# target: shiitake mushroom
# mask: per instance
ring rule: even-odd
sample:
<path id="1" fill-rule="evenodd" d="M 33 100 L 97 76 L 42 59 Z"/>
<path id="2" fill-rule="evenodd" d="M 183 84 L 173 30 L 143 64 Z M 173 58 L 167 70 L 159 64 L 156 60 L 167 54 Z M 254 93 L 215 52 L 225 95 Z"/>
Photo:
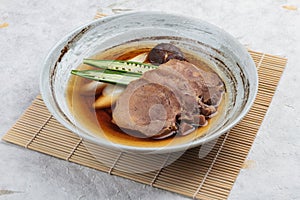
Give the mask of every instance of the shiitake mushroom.
<path id="1" fill-rule="evenodd" d="M 155 65 L 159 65 L 168 62 L 170 59 L 185 60 L 184 55 L 179 48 L 169 43 L 161 43 L 157 45 L 149 52 L 148 57 L 149 62 Z"/>

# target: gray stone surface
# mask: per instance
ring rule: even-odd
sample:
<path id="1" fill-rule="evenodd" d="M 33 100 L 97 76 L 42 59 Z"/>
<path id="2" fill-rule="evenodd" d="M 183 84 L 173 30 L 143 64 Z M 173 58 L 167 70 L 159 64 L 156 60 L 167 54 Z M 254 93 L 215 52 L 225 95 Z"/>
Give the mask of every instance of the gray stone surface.
<path id="1" fill-rule="evenodd" d="M 0 25 L 8 22 L 8 27 L 0 28 L 0 136 L 6 133 L 39 92 L 39 76 L 42 62 L 50 48 L 61 38 L 70 31 L 78 26 L 91 20 L 97 10 L 110 14 L 117 12 L 124 12 L 128 9 L 139 10 L 160 10 L 204 19 L 226 30 L 248 47 L 254 50 L 287 57 L 289 62 L 281 80 L 272 103 L 248 157 L 252 165 L 241 171 L 230 195 L 229 199 L 300 199 L 300 106 L 299 102 L 300 98 L 300 66 L 300 15 L 299 10 L 292 10 L 284 9 L 282 5 L 293 5 L 300 8 L 300 3 L 296 0 L 254 0 L 250 1 L 240 0 L 189 1 L 127 0 L 122 1 L 108 0 L 97 1 L 93 0 L 62 1 L 56 0 L 49 1 L 35 0 L 0 0 Z M 0 199 L 179 199 L 186 199 L 186 197 L 150 187 L 74 164 L 0 141 Z"/>

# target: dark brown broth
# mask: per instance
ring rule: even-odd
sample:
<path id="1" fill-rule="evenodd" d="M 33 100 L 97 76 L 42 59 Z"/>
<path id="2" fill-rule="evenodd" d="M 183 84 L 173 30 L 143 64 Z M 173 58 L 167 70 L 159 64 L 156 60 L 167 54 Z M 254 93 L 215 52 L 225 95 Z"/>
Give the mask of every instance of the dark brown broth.
<path id="1" fill-rule="evenodd" d="M 95 93 L 88 96 L 86 95 L 82 95 L 80 91 L 83 86 L 91 81 L 89 80 L 75 76 L 72 76 L 69 82 L 67 94 L 67 98 L 68 104 L 79 123 L 82 124 L 95 135 L 106 138 L 114 143 L 132 146 L 153 147 L 160 147 L 173 144 L 184 143 L 195 139 L 195 138 L 203 136 L 210 128 L 213 123 L 218 119 L 219 115 L 216 116 L 209 120 L 207 126 L 196 129 L 193 133 L 185 136 L 167 138 L 162 140 L 146 139 L 139 138 L 128 135 L 120 130 L 120 128 L 111 122 L 112 118 L 110 108 L 95 110 L 92 105 L 98 97 Z M 91 57 L 91 58 L 96 59 L 119 60 L 128 60 L 142 53 L 149 52 L 154 45 L 147 45 L 143 46 L 139 45 L 126 46 L 122 46 L 111 49 Z M 188 61 L 200 67 L 206 71 L 212 71 L 207 62 L 187 52 L 183 51 Z M 221 113 L 224 106 L 224 99 L 226 95 L 223 95 L 222 101 L 217 111 Z M 90 69 L 91 67 L 82 64 L 77 69 Z"/>

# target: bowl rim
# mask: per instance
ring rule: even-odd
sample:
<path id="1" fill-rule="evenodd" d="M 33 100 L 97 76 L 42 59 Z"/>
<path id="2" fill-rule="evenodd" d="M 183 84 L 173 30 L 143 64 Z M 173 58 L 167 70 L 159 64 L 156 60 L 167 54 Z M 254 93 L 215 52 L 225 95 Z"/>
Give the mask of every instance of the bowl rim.
<path id="1" fill-rule="evenodd" d="M 159 11 L 130 11 L 130 12 L 103 17 L 84 24 L 75 29 L 67 34 L 61 39 L 51 48 L 43 62 L 43 67 L 40 74 L 40 91 L 45 104 L 48 109 L 55 119 L 72 132 L 82 138 L 97 144 L 108 148 L 117 149 L 121 151 L 125 151 L 137 153 L 146 153 L 155 154 L 168 153 L 182 151 L 198 146 L 216 139 L 222 135 L 229 131 L 236 125 L 244 118 L 251 108 L 256 98 L 258 90 L 258 75 L 256 66 L 248 51 L 246 49 L 238 40 L 228 33 L 219 27 L 203 20 L 178 14 L 170 13 Z M 115 19 L 126 16 L 134 15 L 138 15 L 141 14 L 146 14 L 150 16 L 157 15 L 171 16 L 178 17 L 183 19 L 192 20 L 193 22 L 202 23 L 207 25 L 212 26 L 223 33 L 239 47 L 250 59 L 251 64 L 255 73 L 254 75 L 254 83 L 252 83 L 252 98 L 249 99 L 238 116 L 228 125 L 226 127 L 207 136 L 192 140 L 187 143 L 185 143 L 173 146 L 155 147 L 145 147 L 129 146 L 121 144 L 114 143 L 110 141 L 104 142 L 97 140 L 97 137 L 74 130 L 75 127 L 68 122 L 59 115 L 53 107 L 50 102 L 51 95 L 51 89 L 49 88 L 45 90 L 45 86 L 47 82 L 44 78 L 44 74 L 52 68 L 52 66 L 47 66 L 51 59 L 53 53 L 63 44 L 68 42 L 72 36 L 76 35 L 87 28 L 98 24 L 100 25 L 105 22 L 110 20 Z"/>

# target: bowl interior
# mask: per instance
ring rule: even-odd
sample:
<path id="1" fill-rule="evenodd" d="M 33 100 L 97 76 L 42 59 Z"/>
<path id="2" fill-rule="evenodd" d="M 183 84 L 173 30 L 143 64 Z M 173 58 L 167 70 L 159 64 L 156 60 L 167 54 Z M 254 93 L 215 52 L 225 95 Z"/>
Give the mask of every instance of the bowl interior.
<path id="1" fill-rule="evenodd" d="M 202 144 L 218 137 L 232 128 L 247 112 L 253 103 L 257 90 L 258 82 L 256 68 L 250 56 L 243 46 L 227 33 L 220 29 L 203 21 L 174 15 L 152 12 L 140 12 L 108 17 L 94 21 L 79 28 L 74 31 L 61 40 L 50 52 L 45 62 L 41 77 L 41 92 L 46 105 L 55 118 L 70 130 L 78 134 L 82 137 L 105 146 L 131 151 L 143 153 L 161 153 L 184 150 L 191 147 Z M 83 58 L 90 57 L 102 51 L 118 46 L 130 43 L 145 44 L 143 43 L 156 44 L 164 42 L 170 42 L 181 48 L 201 57 L 211 63 L 211 67 L 223 79 L 226 89 L 226 102 L 224 110 L 220 115 L 217 122 L 211 127 L 206 135 L 181 144 L 170 143 L 162 148 L 151 148 L 136 147 L 128 145 L 112 143 L 105 138 L 96 136 L 75 118 L 66 100 L 66 92 L 71 70 L 77 68 L 82 62 Z"/>

